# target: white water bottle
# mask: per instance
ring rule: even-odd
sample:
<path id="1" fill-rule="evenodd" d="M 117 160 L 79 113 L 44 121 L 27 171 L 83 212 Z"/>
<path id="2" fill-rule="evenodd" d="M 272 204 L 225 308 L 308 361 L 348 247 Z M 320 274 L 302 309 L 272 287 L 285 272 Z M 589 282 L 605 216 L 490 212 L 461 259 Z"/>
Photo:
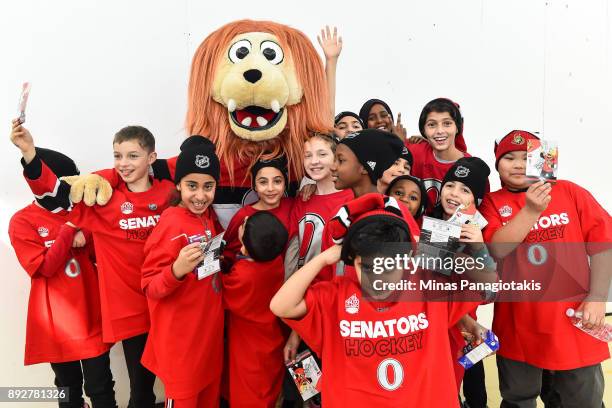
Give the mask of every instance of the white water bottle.
<path id="1" fill-rule="evenodd" d="M 579 329 L 595 338 L 604 342 L 608 342 L 612 341 L 612 325 L 608 324 L 604 324 L 601 328 L 596 328 L 588 329 L 583 327 L 582 318 L 582 312 L 578 312 L 571 308 L 566 309 L 566 315 L 569 317 L 572 324 Z"/>

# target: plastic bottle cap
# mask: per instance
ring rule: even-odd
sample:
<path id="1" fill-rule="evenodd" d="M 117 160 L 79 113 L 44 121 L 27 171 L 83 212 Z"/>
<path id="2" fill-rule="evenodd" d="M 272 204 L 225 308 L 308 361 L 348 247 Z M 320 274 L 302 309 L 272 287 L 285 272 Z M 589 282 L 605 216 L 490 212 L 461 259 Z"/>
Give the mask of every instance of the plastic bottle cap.
<path id="1" fill-rule="evenodd" d="M 568 308 L 566 311 L 566 315 L 569 317 L 573 317 L 575 314 L 575 310 L 572 308 Z"/>

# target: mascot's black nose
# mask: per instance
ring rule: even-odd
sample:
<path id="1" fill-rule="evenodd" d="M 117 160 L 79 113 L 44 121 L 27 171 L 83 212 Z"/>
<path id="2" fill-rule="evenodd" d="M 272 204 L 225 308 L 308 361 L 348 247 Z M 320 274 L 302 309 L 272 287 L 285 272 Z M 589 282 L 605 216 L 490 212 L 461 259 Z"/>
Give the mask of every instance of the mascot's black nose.
<path id="1" fill-rule="evenodd" d="M 254 84 L 255 83 L 262 77 L 262 72 L 259 70 L 255 69 L 251 69 L 246 71 L 243 73 L 244 78 L 249 82 Z"/>

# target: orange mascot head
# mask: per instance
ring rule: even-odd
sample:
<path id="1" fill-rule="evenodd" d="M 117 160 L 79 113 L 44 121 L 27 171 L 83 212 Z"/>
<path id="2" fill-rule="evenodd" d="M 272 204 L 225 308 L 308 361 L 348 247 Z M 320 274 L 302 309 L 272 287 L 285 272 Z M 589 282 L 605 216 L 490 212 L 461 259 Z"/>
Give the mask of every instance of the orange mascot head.
<path id="1" fill-rule="evenodd" d="M 241 20 L 227 24 L 209 35 L 198 48 L 193 59 L 188 94 L 188 109 L 185 127 L 189 133 L 203 135 L 215 142 L 221 163 L 226 166 L 231 180 L 235 160 L 250 165 L 259 159 L 269 159 L 285 153 L 290 166 L 290 171 L 297 179 L 303 175 L 303 146 L 306 139 L 315 132 L 328 132 L 332 126 L 326 85 L 322 62 L 312 44 L 303 33 L 287 26 L 272 22 L 264 21 Z"/>

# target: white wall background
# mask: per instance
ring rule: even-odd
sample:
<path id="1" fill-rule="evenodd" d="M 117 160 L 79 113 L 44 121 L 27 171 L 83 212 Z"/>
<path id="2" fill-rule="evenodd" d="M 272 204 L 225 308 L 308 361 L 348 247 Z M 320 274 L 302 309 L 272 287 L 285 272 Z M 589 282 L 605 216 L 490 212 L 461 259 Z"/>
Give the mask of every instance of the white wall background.
<path id="1" fill-rule="evenodd" d="M 399 110 L 410 133 L 417 134 L 420 109 L 429 100 L 443 95 L 461 103 L 466 122 L 465 133 L 470 152 L 493 164 L 493 140 L 516 128 L 540 131 L 561 143 L 560 174 L 590 189 L 608 210 L 612 210 L 610 159 L 612 107 L 612 8 L 608 0 L 447 0 L 392 2 L 371 2 L 314 0 L 307 2 L 235 0 L 231 2 L 179 1 L 46 1 L 22 0 L 0 3 L 0 53 L 0 120 L 6 132 L 0 143 L 3 158 L 0 162 L 0 261 L 3 273 L 0 289 L 0 385 L 52 385 L 51 370 L 45 365 L 22 367 L 29 280 L 16 261 L 7 236 L 9 216 L 32 200 L 30 192 L 21 178 L 18 151 L 8 142 L 10 119 L 14 117 L 21 81 L 32 81 L 27 124 L 39 145 L 58 149 L 75 158 L 84 173 L 112 165 L 111 137 L 117 129 L 129 124 L 143 124 L 156 135 L 161 158 L 176 154 L 183 132 L 188 75 L 192 53 L 206 35 L 224 23 L 241 18 L 270 19 L 300 28 L 316 43 L 316 33 L 324 24 L 338 25 L 345 43 L 338 69 L 337 110 L 357 110 L 368 97 L 386 99 L 396 114 Z M 119 403 L 126 404 L 127 380 L 119 348 L 112 349 Z M 495 173 L 492 178 L 493 189 L 499 187 Z"/>

